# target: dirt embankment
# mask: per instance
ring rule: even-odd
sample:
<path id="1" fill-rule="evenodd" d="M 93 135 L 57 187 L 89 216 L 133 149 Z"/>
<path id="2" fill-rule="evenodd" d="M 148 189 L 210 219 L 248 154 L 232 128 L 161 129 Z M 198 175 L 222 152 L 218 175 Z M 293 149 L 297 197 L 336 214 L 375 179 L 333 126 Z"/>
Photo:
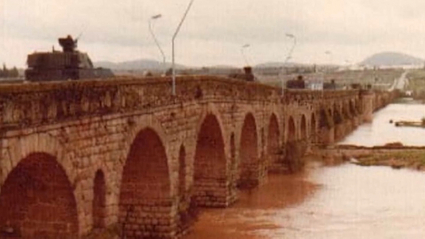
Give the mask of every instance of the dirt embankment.
<path id="1" fill-rule="evenodd" d="M 362 146 L 346 145 L 338 145 L 333 147 L 329 147 L 325 149 L 318 150 L 317 153 L 326 163 L 335 163 L 347 161 L 363 166 L 389 166 L 397 169 L 402 168 L 410 168 L 425 171 L 425 147 L 405 146 L 399 143 L 392 143 L 382 146 L 366 147 Z"/>

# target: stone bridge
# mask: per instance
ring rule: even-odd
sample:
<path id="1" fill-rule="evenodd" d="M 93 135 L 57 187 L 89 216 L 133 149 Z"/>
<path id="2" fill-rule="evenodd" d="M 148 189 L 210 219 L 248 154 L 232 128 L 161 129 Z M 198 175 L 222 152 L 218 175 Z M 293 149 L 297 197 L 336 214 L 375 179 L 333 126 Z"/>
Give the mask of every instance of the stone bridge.
<path id="1" fill-rule="evenodd" d="M 177 79 L 177 96 L 170 95 L 171 79 L 147 79 L 126 78 L 100 81 L 96 80 L 22 84 L 0 86 L 0 237 L 14 236 L 26 238 L 82 238 L 95 231 L 118 225 L 127 238 L 175 238 L 187 230 L 198 207 L 227 207 L 238 199 L 238 189 L 260 185 L 267 177 L 268 170 L 288 164 L 286 155 L 290 154 L 292 141 L 307 145 L 327 145 L 341 139 L 365 120 L 370 120 L 373 111 L 388 104 L 394 97 L 394 93 L 352 90 L 338 91 L 285 91 L 283 97 L 279 88 L 215 77 L 186 77 Z"/>

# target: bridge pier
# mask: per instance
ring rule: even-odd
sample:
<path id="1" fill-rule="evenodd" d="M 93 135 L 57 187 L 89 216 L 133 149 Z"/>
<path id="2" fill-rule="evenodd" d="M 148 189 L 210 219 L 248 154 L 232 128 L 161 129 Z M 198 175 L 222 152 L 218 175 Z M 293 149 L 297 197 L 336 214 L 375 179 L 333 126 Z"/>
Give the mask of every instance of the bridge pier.
<path id="1" fill-rule="evenodd" d="M 347 134 L 366 118 L 370 118 L 375 107 L 373 93 L 355 90 L 327 91 L 287 90 L 282 98 L 280 89 L 255 83 L 240 82 L 216 77 L 187 76 L 178 80 L 176 97 L 163 93 L 169 90 L 170 79 L 124 79 L 103 81 L 53 82 L 39 84 L 1 85 L 0 93 L 0 233 L 20 232 L 23 238 L 83 238 L 89 234 L 118 225 L 127 238 L 176 238 L 190 227 L 197 207 L 229 207 L 238 197 L 238 186 L 259 186 L 267 179 L 267 172 L 276 165 L 288 164 L 293 170 L 302 165 L 301 157 L 308 146 L 309 139 L 323 145 L 329 145 Z M 335 109 L 343 112 L 340 121 L 335 125 Z M 388 103 L 389 95 L 380 101 L 379 106 Z M 345 117 L 358 114 L 352 119 Z M 387 93 L 377 92 L 378 96 Z"/>
<path id="2" fill-rule="evenodd" d="M 286 153 L 285 158 L 286 164 L 287 162 L 289 172 L 297 172 L 301 170 L 304 166 L 305 163 L 304 160 L 305 153 L 307 152 L 308 144 L 306 141 L 302 140 L 293 140 L 295 141 L 290 141 L 286 143 L 285 148 Z"/>
<path id="3" fill-rule="evenodd" d="M 356 127 L 352 120 L 351 119 L 347 119 L 342 122 L 342 123 L 335 125 L 335 133 L 334 142 L 337 142 L 343 139 L 355 129 Z"/>
<path id="4" fill-rule="evenodd" d="M 351 129 L 353 129 L 349 132 L 351 133 L 351 131 L 357 128 L 360 124 L 359 125 L 359 120 L 358 116 L 354 116 L 349 120 L 351 124 Z"/>
<path id="5" fill-rule="evenodd" d="M 322 128 L 319 130 L 320 134 L 319 141 L 321 145 L 332 145 L 335 141 L 335 127 L 329 128 L 325 128 L 327 127 L 323 128 Z"/>
<path id="6" fill-rule="evenodd" d="M 375 95 L 373 91 L 364 91 L 361 93 L 362 105 L 363 103 L 362 107 L 363 111 L 362 116 L 364 122 L 372 122 L 373 118 L 373 113 L 375 109 L 375 105 L 374 98 L 375 100 Z"/>
<path id="7" fill-rule="evenodd" d="M 235 201 L 233 190 L 237 190 L 233 186 L 231 175 L 227 172 L 232 170 L 229 166 L 228 162 L 233 162 L 235 156 L 231 155 L 230 159 L 226 157 L 225 150 L 225 143 L 222 131 L 222 127 L 216 116 L 212 114 L 208 114 L 203 121 L 198 136 L 196 147 L 194 167 L 194 174 L 193 193 L 192 198 L 197 206 L 206 207 L 226 207 Z"/>
<path id="8" fill-rule="evenodd" d="M 256 187 L 262 184 L 267 181 L 267 174 L 268 164 L 266 159 L 262 158 L 256 162 L 254 162 L 248 165 L 244 165 L 244 169 L 241 170 L 243 170 L 238 181 L 238 188 L 243 189 Z"/>

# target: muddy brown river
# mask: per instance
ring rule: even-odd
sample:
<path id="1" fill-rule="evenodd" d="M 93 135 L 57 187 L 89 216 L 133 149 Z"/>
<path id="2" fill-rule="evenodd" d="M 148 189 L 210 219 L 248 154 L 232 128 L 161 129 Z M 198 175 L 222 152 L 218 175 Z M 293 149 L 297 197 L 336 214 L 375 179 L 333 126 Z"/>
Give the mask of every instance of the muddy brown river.
<path id="1" fill-rule="evenodd" d="M 203 209 L 199 218 L 192 230 L 184 239 L 270 239 L 274 238 L 303 239 L 352 239 L 369 238 L 378 239 L 425 238 L 425 173 L 405 169 L 397 170 L 386 167 L 363 167 L 350 164 L 345 164 L 337 166 L 324 166 L 319 163 L 311 162 L 304 172 L 297 175 L 270 175 L 267 183 L 259 188 L 241 193 L 239 201 L 231 207 L 224 209 Z M 365 132 L 371 134 L 380 130 L 380 124 L 374 123 L 353 134 L 350 139 L 350 143 L 356 144 L 356 140 L 366 144 L 374 144 L 378 138 L 368 137 L 372 142 L 366 142 Z M 378 114 L 396 119 L 397 116 L 406 118 L 400 105 L 390 105 Z M 408 139 L 411 144 L 422 144 L 425 133 L 414 142 L 400 131 L 395 139 Z M 420 131 L 409 131 L 405 134 L 419 135 Z M 424 109 L 424 105 L 418 105 L 418 109 Z M 395 115 L 393 111 L 399 111 L 401 115 Z M 395 138 L 389 137 L 390 143 Z M 384 112 L 389 109 L 392 113 Z M 425 110 L 420 113 L 425 114 Z"/>

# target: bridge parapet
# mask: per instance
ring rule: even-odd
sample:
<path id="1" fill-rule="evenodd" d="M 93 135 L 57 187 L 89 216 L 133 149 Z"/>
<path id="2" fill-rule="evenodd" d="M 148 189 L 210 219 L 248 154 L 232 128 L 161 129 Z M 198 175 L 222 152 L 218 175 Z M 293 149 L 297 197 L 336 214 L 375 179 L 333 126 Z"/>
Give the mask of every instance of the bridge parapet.
<path id="1" fill-rule="evenodd" d="M 285 90 L 283 100 L 279 88 L 257 83 L 233 80 L 227 78 L 210 76 L 186 76 L 177 78 L 177 96 L 171 96 L 171 78 L 116 78 L 108 80 L 94 80 L 39 83 L 0 85 L 0 117 L 2 121 L 1 128 L 10 129 L 49 124 L 87 117 L 145 110 L 146 111 L 161 107 L 198 101 L 225 102 L 245 101 L 252 102 L 288 103 L 308 104 L 314 101 L 359 97 L 359 90 L 320 91 L 302 90 Z"/>
<path id="2" fill-rule="evenodd" d="M 120 78 L 112 80 L 103 80 L 33 83 L 21 85 L 0 85 L 0 115 L 3 120 L 2 127 L 11 128 L 47 124 L 95 115 L 101 115 L 152 109 L 158 107 L 180 104 L 186 102 L 207 100 L 232 101 L 236 100 L 255 101 L 273 101 L 278 102 L 280 98 L 277 89 L 272 87 L 254 83 L 249 83 L 216 77 L 179 77 L 177 83 L 177 96 L 171 96 L 171 79 L 160 79 Z"/>
<path id="3" fill-rule="evenodd" d="M 296 102 L 294 101 L 301 102 L 310 102 L 314 100 L 331 100 L 349 98 L 354 98 L 359 95 L 359 90 L 327 90 L 323 91 L 315 90 L 286 90 L 285 93 L 285 102 L 287 103 Z"/>

